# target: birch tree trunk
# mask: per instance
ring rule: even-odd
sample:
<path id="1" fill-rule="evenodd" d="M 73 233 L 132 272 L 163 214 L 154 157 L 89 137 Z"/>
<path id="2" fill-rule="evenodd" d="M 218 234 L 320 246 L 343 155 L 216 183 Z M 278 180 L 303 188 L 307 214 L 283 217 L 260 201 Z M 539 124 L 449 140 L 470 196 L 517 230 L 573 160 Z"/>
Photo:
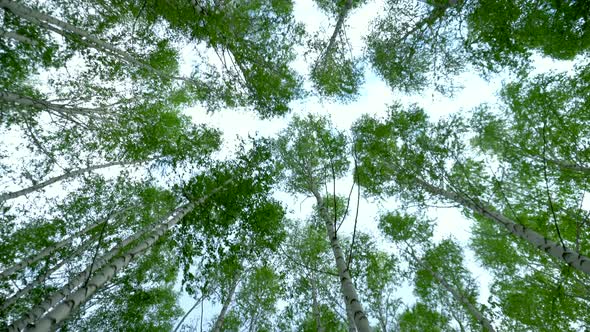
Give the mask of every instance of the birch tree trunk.
<path id="1" fill-rule="evenodd" d="M 484 203 L 478 203 L 468 198 L 447 190 L 432 185 L 416 177 L 416 182 L 423 188 L 430 193 L 453 201 L 485 217 L 498 223 L 506 228 L 511 233 L 521 238 L 540 250 L 557 259 L 565 262 L 576 269 L 590 276 L 590 258 L 580 254 L 577 252 L 566 248 L 546 238 L 540 234 L 522 225 L 515 222 L 502 214 L 497 212 L 490 208 Z"/>
<path id="2" fill-rule="evenodd" d="M 189 212 L 195 207 L 194 202 L 186 206 L 166 224 L 156 230 L 146 239 L 141 242 L 121 256 L 118 257 L 100 269 L 81 287 L 72 293 L 63 301 L 37 321 L 32 327 L 27 329 L 27 331 L 36 332 L 43 332 L 50 331 L 57 325 L 68 318 L 72 312 L 85 302 L 98 290 L 114 277 L 116 273 L 125 267 L 136 257 L 148 250 L 156 241 Z"/>
<path id="3" fill-rule="evenodd" d="M 348 328 L 348 332 L 357 332 L 356 323 L 355 325 L 354 315 L 350 308 L 348 306 L 346 309 L 347 324 Z"/>
<path id="4" fill-rule="evenodd" d="M 490 321 L 470 302 L 468 298 L 464 296 L 462 292 L 451 285 L 438 273 L 431 268 L 427 263 L 425 263 L 417 257 L 410 247 L 407 251 L 417 263 L 429 272 L 436 280 L 440 285 L 452 295 L 454 299 L 465 306 L 469 312 L 482 326 L 486 331 L 491 332 L 496 332 Z"/>
<path id="5" fill-rule="evenodd" d="M 78 36 L 83 42 L 99 51 L 109 54 L 118 59 L 145 69 L 158 76 L 166 78 L 191 82 L 194 84 L 199 83 L 189 78 L 170 75 L 138 60 L 132 55 L 115 47 L 115 46 L 100 39 L 86 31 L 54 17 L 47 15 L 28 7 L 19 4 L 10 0 L 0 0 L 0 8 L 5 8 L 9 10 L 14 14 L 26 20 L 39 25 L 57 33 L 67 38 L 71 34 Z"/>
<path id="6" fill-rule="evenodd" d="M 35 99 L 30 97 L 7 91 L 0 91 L 0 100 L 10 103 L 15 103 L 24 106 L 30 106 L 39 109 L 46 110 L 50 110 L 67 115 L 77 115 L 90 116 L 94 114 L 99 115 L 108 114 L 108 109 L 104 107 L 90 108 L 69 106 L 61 104 L 57 104 L 42 100 Z"/>
<path id="7" fill-rule="evenodd" d="M 140 231 L 127 238 L 118 244 L 98 259 L 92 265 L 88 267 L 73 278 L 66 284 L 50 295 L 41 303 L 37 305 L 30 310 L 22 317 L 18 320 L 12 323 L 9 327 L 9 331 L 20 331 L 24 329 L 30 324 L 36 320 L 76 289 L 82 285 L 94 271 L 101 267 L 118 254 L 121 249 L 140 238 L 145 234 L 161 226 L 161 223 L 155 223 L 155 224 Z"/>
<path id="8" fill-rule="evenodd" d="M 83 235 L 106 222 L 111 218 L 115 217 L 132 209 L 138 206 L 131 206 L 112 215 L 102 220 L 97 221 L 90 225 L 75 233 L 69 237 L 55 244 L 44 249 L 35 255 L 31 256 L 1 272 L 0 273 L 0 278 L 4 278 L 19 270 L 29 266 L 48 256 L 58 250 L 72 243 L 73 240 Z"/>
<path id="9" fill-rule="evenodd" d="M 4 310 L 13 304 L 19 299 L 26 295 L 32 289 L 39 286 L 52 274 L 56 271 L 60 269 L 68 261 L 64 257 L 60 262 L 49 269 L 44 273 L 39 275 L 35 280 L 29 283 L 23 288 L 19 290 L 12 296 L 6 299 L 1 305 L 0 310 Z M 89 240 L 78 247 L 71 255 L 72 257 L 76 257 L 86 250 L 92 242 Z"/>
<path id="10" fill-rule="evenodd" d="M 347 0 L 343 7 L 341 12 L 338 17 L 337 22 L 332 35 L 330 39 L 323 55 L 321 59 L 324 60 L 331 55 L 336 43 L 336 40 L 342 29 L 345 19 L 353 5 L 353 0 Z"/>
<path id="11" fill-rule="evenodd" d="M 313 193 L 320 211 L 321 216 L 324 221 L 328 238 L 333 252 L 341 283 L 341 288 L 345 301 L 346 308 L 352 315 L 356 327 L 359 332 L 369 332 L 371 331 L 368 319 L 363 308 L 349 272 L 346 261 L 335 232 L 334 223 L 328 215 L 323 199 L 317 190 L 314 190 Z"/>
<path id="12" fill-rule="evenodd" d="M 13 31 L 8 31 L 1 29 L 0 30 L 0 36 L 4 36 L 3 37 L 8 39 L 12 39 L 21 43 L 24 43 L 29 44 L 33 46 L 37 46 L 38 42 L 27 37 L 17 33 Z"/>
<path id="13" fill-rule="evenodd" d="M 54 293 L 46 300 L 29 311 L 25 316 L 8 327 L 8 331 L 19 331 L 32 326 L 31 331 L 48 331 L 55 327 L 61 322 L 68 318 L 71 313 L 90 298 L 100 287 L 113 278 L 116 272 L 128 265 L 131 260 L 145 251 L 168 230 L 198 205 L 233 181 L 232 179 L 228 179 L 221 185 L 197 201 L 183 205 L 174 211 L 162 222 L 157 223 L 138 232 L 124 240 L 99 259 L 99 263 L 90 266 L 58 291 Z M 123 255 L 108 263 L 122 248 L 138 239 L 151 230 L 152 235 L 138 244 Z M 35 321 L 48 310 L 49 312 L 35 323 Z M 88 279 L 93 271 L 97 271 L 92 278 Z M 63 297 L 68 297 L 59 304 L 55 306 Z"/>
<path id="14" fill-rule="evenodd" d="M 182 325 L 185 320 L 194 309 L 205 300 L 205 296 L 203 295 L 202 295 L 184 315 L 180 321 L 176 326 L 176 328 L 172 331 L 174 332 L 178 331 L 178 330 Z"/>
<path id="15" fill-rule="evenodd" d="M 240 280 L 240 275 L 238 274 L 233 282 L 230 287 L 230 291 L 223 302 L 222 308 L 215 322 L 212 332 L 220 332 L 223 326 L 225 317 L 228 310 L 233 300 L 234 295 Z"/>
<path id="16" fill-rule="evenodd" d="M 57 182 L 68 179 L 74 178 L 83 174 L 97 170 L 114 166 L 122 166 L 134 164 L 143 162 L 145 161 L 117 161 L 115 162 L 110 162 L 105 164 L 95 165 L 85 168 L 69 172 L 63 174 L 49 179 L 45 181 L 35 184 L 27 188 L 22 189 L 17 191 L 0 194 L 0 203 L 5 201 L 19 197 L 41 189 L 50 185 Z"/>

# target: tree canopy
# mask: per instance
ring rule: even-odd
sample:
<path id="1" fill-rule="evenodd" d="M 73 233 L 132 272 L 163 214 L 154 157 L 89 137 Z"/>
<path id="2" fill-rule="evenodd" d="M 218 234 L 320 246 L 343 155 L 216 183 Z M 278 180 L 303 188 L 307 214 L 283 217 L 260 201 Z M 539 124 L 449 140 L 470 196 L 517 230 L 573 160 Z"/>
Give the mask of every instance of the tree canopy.
<path id="1" fill-rule="evenodd" d="M 581 331 L 590 324 L 590 208 L 588 204 L 590 167 L 590 6 L 587 1 L 475 0 L 375 1 L 361 0 L 244 0 L 148 0 L 44 1 L 0 0 L 0 330 L 14 331 L 305 331 L 309 332 L 478 331 Z M 466 95 L 471 85 L 479 84 L 496 99 L 483 100 L 484 91 Z M 473 101 L 468 108 L 460 106 L 463 97 Z"/>

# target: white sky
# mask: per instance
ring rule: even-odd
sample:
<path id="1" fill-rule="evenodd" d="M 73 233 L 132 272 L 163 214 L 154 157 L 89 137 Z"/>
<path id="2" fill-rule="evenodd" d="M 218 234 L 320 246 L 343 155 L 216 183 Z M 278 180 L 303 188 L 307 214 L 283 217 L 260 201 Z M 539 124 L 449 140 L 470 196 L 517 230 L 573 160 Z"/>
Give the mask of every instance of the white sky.
<path id="1" fill-rule="evenodd" d="M 463 83 L 464 87 L 453 99 L 445 98 L 429 90 L 418 96 L 407 96 L 394 92 L 377 76 L 367 66 L 364 84 L 356 101 L 344 105 L 312 98 L 292 103 L 293 112 L 286 117 L 268 120 L 259 120 L 253 111 L 236 111 L 228 110 L 209 115 L 204 110 L 196 108 L 187 110 L 187 114 L 193 117 L 195 122 L 205 122 L 222 130 L 227 143 L 226 150 L 230 154 L 231 146 L 237 142 L 236 137 L 258 134 L 264 136 L 273 136 L 286 127 L 292 114 L 304 115 L 309 113 L 329 115 L 335 127 L 341 130 L 348 131 L 352 124 L 363 114 L 383 116 L 389 104 L 397 100 L 407 103 L 416 103 L 425 108 L 433 119 L 455 112 L 470 109 L 484 102 L 494 102 L 495 93 L 500 86 L 500 81 L 487 82 L 475 75 L 467 73 L 456 79 Z M 435 230 L 435 240 L 438 241 L 451 235 L 463 244 L 467 244 L 471 222 L 463 217 L 458 209 L 432 209 L 428 215 L 437 218 L 438 224 Z M 378 13 L 382 13 L 380 1 L 372 2 L 353 12 L 347 21 L 346 32 L 353 47 L 353 53 L 361 54 L 364 43 L 362 38 L 369 30 L 370 22 Z M 310 33 L 319 29 L 327 32 L 326 39 L 332 32 L 334 22 L 319 12 L 312 0 L 296 0 L 295 16 L 298 21 L 303 22 Z M 395 201 L 373 203 L 362 199 L 360 205 L 359 224 L 358 228 L 364 232 L 378 236 L 376 217 L 382 212 L 395 208 Z M 280 193 L 276 196 L 283 201 L 291 212 L 289 217 L 302 220 L 310 215 L 314 200 L 301 197 L 294 197 L 285 193 Z M 481 284 L 479 301 L 484 303 L 489 295 L 487 289 L 491 277 L 477 265 L 473 253 L 466 252 L 466 262 L 473 275 Z M 342 227 L 345 233 L 352 234 L 356 203 L 353 199 L 350 208 L 351 215 Z M 337 193 L 347 196 L 352 182 L 350 178 L 337 181 Z M 220 307 L 217 305 L 205 304 L 205 321 L 212 319 L 218 314 Z M 412 288 L 400 289 L 396 296 L 403 297 L 408 303 L 413 301 Z M 307 71 L 307 63 L 300 58 L 294 66 L 303 73 Z M 181 302 L 185 309 L 189 309 L 194 301 L 185 296 Z M 185 323 L 198 318 L 201 310 L 196 310 L 187 319 Z M 389 245 L 385 244 L 383 249 L 389 250 L 393 248 Z"/>
<path id="2" fill-rule="evenodd" d="M 501 80 L 487 82 L 468 72 L 455 80 L 463 83 L 464 88 L 452 99 L 427 91 L 419 96 L 407 96 L 394 92 L 367 67 L 365 81 L 358 99 L 345 105 L 311 98 L 292 103 L 293 112 L 286 117 L 267 120 L 259 120 L 254 111 L 242 111 L 226 110 L 208 115 L 203 109 L 193 108 L 186 110 L 186 114 L 191 116 L 196 123 L 206 123 L 223 131 L 227 154 L 231 153 L 237 137 L 245 137 L 256 134 L 264 136 L 273 136 L 286 127 L 293 114 L 304 115 L 309 113 L 329 115 L 336 128 L 347 132 L 353 122 L 364 114 L 383 116 L 388 105 L 397 100 L 421 105 L 435 119 L 453 112 L 466 111 L 484 102 L 494 102 Z M 437 217 L 438 223 L 435 233 L 436 241 L 451 235 L 463 244 L 467 243 L 471 222 L 463 217 L 458 209 L 432 209 L 429 213 L 431 217 Z M 378 13 L 382 13 L 380 1 L 371 2 L 352 12 L 347 21 L 346 32 L 351 41 L 354 54 L 359 56 L 362 52 L 364 43 L 362 38 L 369 30 L 370 22 Z M 327 40 L 332 32 L 334 21 L 319 12 L 312 0 L 295 0 L 295 16 L 297 20 L 304 23 L 310 33 L 317 30 L 325 31 Z M 359 230 L 378 236 L 376 217 L 379 213 L 395 208 L 395 201 L 390 201 L 378 203 L 360 200 Z M 288 207 L 290 218 L 303 220 L 309 216 L 314 200 L 281 193 L 277 195 Z M 473 275 L 481 284 L 479 302 L 485 302 L 489 294 L 487 287 L 492 278 L 479 267 L 472 252 L 466 250 L 466 260 Z M 571 68 L 571 63 L 558 63 L 544 59 L 538 59 L 537 64 L 541 71 L 546 71 L 548 67 L 563 71 Z M 205 305 L 204 326 L 219 312 L 219 306 L 209 303 Z M 337 190 L 339 194 L 347 196 L 352 180 L 348 178 L 337 183 Z M 185 61 L 182 70 L 188 75 L 192 70 L 190 58 L 193 51 L 188 47 L 184 51 Z M 412 302 L 411 288 L 404 288 L 396 295 Z M 192 306 L 193 300 L 184 294 L 180 302 L 185 310 Z M 307 64 L 301 57 L 294 66 L 304 74 L 307 70 Z M 342 227 L 343 231 L 350 234 L 353 227 L 353 218 L 349 218 Z M 200 311 L 198 308 L 185 320 L 185 324 L 199 318 Z M 357 205 L 353 199 L 349 208 L 353 216 Z M 586 206 L 590 205 L 590 195 L 586 195 Z M 383 249 L 392 249 L 386 244 Z"/>

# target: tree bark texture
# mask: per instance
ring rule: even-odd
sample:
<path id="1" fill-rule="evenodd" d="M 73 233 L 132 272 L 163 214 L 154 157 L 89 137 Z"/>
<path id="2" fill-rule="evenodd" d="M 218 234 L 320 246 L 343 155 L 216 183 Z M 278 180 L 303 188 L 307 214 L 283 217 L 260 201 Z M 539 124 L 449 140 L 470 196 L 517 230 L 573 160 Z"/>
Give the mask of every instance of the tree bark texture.
<path id="1" fill-rule="evenodd" d="M 215 322 L 212 332 L 220 332 L 223 326 L 225 317 L 228 310 L 230 306 L 233 301 L 234 295 L 240 280 L 240 275 L 238 274 L 235 278 L 230 287 L 230 290 L 223 302 L 222 308 Z"/>
<path id="2" fill-rule="evenodd" d="M 347 321 L 348 332 L 357 332 L 356 323 L 355 325 L 354 315 L 351 309 L 347 307 L 346 309 L 346 313 Z"/>
<path id="3" fill-rule="evenodd" d="M 89 299 L 97 290 L 114 277 L 116 273 L 126 266 L 136 257 L 148 249 L 164 234 L 188 213 L 211 196 L 234 180 L 230 179 L 197 201 L 183 205 L 174 211 L 163 221 L 134 234 L 116 246 L 108 253 L 100 259 L 100 263 L 91 265 L 73 280 L 45 301 L 31 310 L 22 318 L 9 326 L 9 331 L 20 331 L 25 328 L 29 331 L 50 331 L 63 321 L 68 318 L 70 314 Z M 122 248 L 151 231 L 150 236 L 128 250 L 122 255 L 109 262 L 110 258 L 114 257 Z M 49 310 L 49 312 L 35 323 L 32 322 Z M 56 306 L 54 305 L 64 297 L 68 297 Z M 97 271 L 93 276 L 92 271 Z"/>
<path id="4" fill-rule="evenodd" d="M 142 241 L 124 254 L 116 258 L 97 271 L 84 285 L 72 293 L 63 301 L 37 321 L 32 327 L 28 327 L 26 331 L 37 332 L 43 332 L 52 330 L 55 326 L 68 318 L 72 312 L 85 302 L 98 290 L 114 277 L 116 273 L 128 265 L 133 259 L 149 249 L 156 241 L 189 212 L 194 208 L 194 203 L 187 206 L 183 207 L 181 211 L 167 223 L 153 232 L 148 238 Z"/>
<path id="5" fill-rule="evenodd" d="M 103 255 L 92 264 L 78 274 L 58 290 L 50 295 L 41 303 L 37 305 L 30 310 L 22 317 L 18 320 L 12 323 L 9 327 L 9 331 L 20 331 L 26 328 L 30 324 L 36 320 L 76 289 L 84 283 L 92 273 L 100 268 L 121 251 L 124 247 L 137 240 L 150 231 L 157 229 L 161 224 L 157 223 L 149 227 L 147 227 L 125 239 Z"/>
<path id="6" fill-rule="evenodd" d="M 94 222 L 96 223 L 91 224 L 67 238 L 44 249 L 35 255 L 31 256 L 1 272 L 0 273 L 0 278 L 4 278 L 19 270 L 29 266 L 48 256 L 58 250 L 72 243 L 73 240 L 83 235 L 106 222 L 111 218 L 121 214 L 137 206 L 133 206 L 117 212 L 110 216 L 105 219 Z"/>
<path id="7" fill-rule="evenodd" d="M 76 116 L 81 115 L 86 116 L 96 114 L 103 114 L 109 111 L 103 107 L 91 108 L 70 106 L 61 104 L 57 104 L 42 100 L 35 99 L 28 96 L 22 95 L 7 91 L 0 91 L 0 100 L 5 102 L 18 104 L 24 106 L 29 106 L 43 110 L 50 110 L 69 116 Z"/>
<path id="8" fill-rule="evenodd" d="M 352 314 L 356 327 L 359 332 L 369 332 L 371 331 L 368 319 L 363 308 L 349 272 L 348 267 L 334 229 L 334 223 L 329 216 L 323 199 L 317 190 L 313 192 L 320 211 L 321 216 L 325 223 L 328 239 L 331 245 L 339 275 L 340 276 L 341 288 L 345 301 L 346 307 Z"/>
<path id="9" fill-rule="evenodd" d="M 33 281 L 28 284 L 23 288 L 19 290 L 12 296 L 6 299 L 1 305 L 0 310 L 4 310 L 13 304 L 19 299 L 26 295 L 30 290 L 34 288 L 42 285 L 44 281 L 56 271 L 60 269 L 67 261 L 66 257 L 60 261 L 60 262 L 49 269 L 45 272 L 41 274 Z M 85 243 L 81 244 L 71 255 L 71 257 L 75 257 L 79 255 L 87 249 L 92 242 L 91 239 Z"/>
<path id="10" fill-rule="evenodd" d="M 502 225 L 511 233 L 521 238 L 540 250 L 557 259 L 565 262 L 576 269 L 590 276 L 590 258 L 572 250 L 566 248 L 546 238 L 533 230 L 515 222 L 502 214 L 497 212 L 490 208 L 484 203 L 480 203 L 458 194 L 432 185 L 416 177 L 416 182 L 423 188 L 430 193 L 447 199 L 455 202 L 481 215 Z"/>

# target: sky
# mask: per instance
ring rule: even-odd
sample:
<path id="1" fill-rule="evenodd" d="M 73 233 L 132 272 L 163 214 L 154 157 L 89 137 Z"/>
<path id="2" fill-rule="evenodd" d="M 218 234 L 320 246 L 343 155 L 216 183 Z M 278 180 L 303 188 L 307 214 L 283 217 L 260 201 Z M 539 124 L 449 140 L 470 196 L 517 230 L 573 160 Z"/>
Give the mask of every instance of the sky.
<path id="1" fill-rule="evenodd" d="M 352 124 L 363 114 L 383 116 L 389 104 L 399 100 L 406 104 L 416 103 L 424 108 L 433 120 L 455 112 L 467 112 L 474 107 L 483 103 L 496 103 L 497 93 L 502 83 L 501 78 L 487 82 L 478 76 L 471 73 L 465 73 L 454 80 L 463 84 L 463 88 L 451 99 L 428 90 L 418 95 L 409 96 L 394 92 L 367 66 L 365 73 L 365 81 L 356 100 L 347 104 L 341 104 L 312 97 L 304 100 L 295 101 L 291 104 L 293 112 L 286 117 L 261 120 L 250 110 L 227 110 L 208 115 L 204 109 L 196 107 L 184 111 L 197 123 L 205 123 L 223 130 L 225 144 L 224 153 L 231 156 L 239 137 L 245 138 L 249 135 L 274 136 L 287 126 L 292 115 L 320 114 L 329 116 L 337 130 L 348 131 Z M 458 208 L 439 208 L 428 211 L 429 216 L 438 220 L 434 238 L 436 242 L 451 235 L 465 246 L 468 242 L 471 221 L 463 217 Z M 381 12 L 382 1 L 370 1 L 366 5 L 352 12 L 346 22 L 346 34 L 350 39 L 354 55 L 360 55 L 363 51 L 363 36 L 369 31 L 370 23 Z M 327 17 L 318 10 L 312 0 L 295 0 L 295 18 L 306 25 L 307 32 L 324 31 L 327 40 L 332 32 L 335 23 L 333 18 Z M 372 235 L 379 236 L 376 220 L 379 213 L 393 210 L 398 204 L 393 200 L 378 202 L 362 199 L 360 203 L 359 228 Z M 279 191 L 275 196 L 283 201 L 288 208 L 288 218 L 304 220 L 310 215 L 314 200 L 299 196 L 295 196 Z M 488 286 L 491 280 L 490 275 L 479 266 L 472 252 L 466 249 L 465 256 L 469 268 L 480 285 L 479 301 L 485 303 L 489 295 Z M 536 62 L 538 72 L 550 69 L 565 70 L 572 68 L 571 63 L 557 62 L 539 58 Z M 219 305 L 209 303 L 204 306 L 205 325 L 219 312 Z M 183 52 L 185 60 L 181 71 L 188 76 L 192 70 L 191 59 L 192 49 L 188 47 Z M 337 193 L 347 196 L 352 182 L 350 176 L 337 182 Z M 402 287 L 396 296 L 401 296 L 409 305 L 413 300 L 410 286 Z M 307 72 L 307 63 L 300 56 L 293 66 L 302 73 Z M 353 218 L 348 218 L 342 228 L 344 233 L 350 234 L 353 229 Z M 191 307 L 194 301 L 184 294 L 180 303 L 185 310 Z M 199 318 L 200 310 L 196 309 L 186 320 L 185 324 Z M 4 179 L 0 186 L 11 184 L 17 188 L 21 185 Z M 396 249 L 382 241 L 382 249 L 390 251 Z M 356 202 L 352 201 L 350 211 L 356 211 Z M 590 200 L 583 203 L 588 209 Z"/>
<path id="2" fill-rule="evenodd" d="M 433 120 L 455 112 L 467 111 L 484 102 L 495 102 L 496 92 L 501 85 L 499 80 L 488 82 L 473 74 L 466 73 L 457 78 L 455 82 L 463 82 L 463 89 L 452 98 L 447 98 L 428 90 L 418 95 L 409 96 L 395 92 L 369 68 L 365 68 L 365 81 L 356 100 L 347 104 L 342 104 L 319 99 L 314 97 L 292 103 L 293 112 L 285 117 L 263 120 L 258 119 L 254 112 L 245 110 L 241 111 L 228 110 L 208 115 L 204 109 L 196 107 L 186 110 L 186 114 L 190 115 L 196 123 L 206 123 L 222 130 L 224 134 L 225 152 L 230 155 L 234 145 L 238 142 L 237 137 L 245 137 L 249 135 L 274 136 L 287 126 L 291 117 L 295 114 L 302 116 L 310 113 L 329 116 L 337 130 L 348 131 L 353 123 L 363 114 L 384 116 L 388 105 L 400 100 L 405 104 L 416 103 L 424 108 Z M 436 242 L 451 235 L 462 244 L 467 244 L 471 222 L 462 216 L 459 209 L 454 208 L 430 209 L 428 216 L 438 220 L 434 237 Z M 363 36 L 368 33 L 371 22 L 381 12 L 382 1 L 370 1 L 370 3 L 352 12 L 346 22 L 346 33 L 351 42 L 353 54 L 360 55 L 363 51 Z M 325 16 L 315 5 L 312 0 L 295 0 L 294 12 L 296 20 L 304 23 L 308 32 L 324 31 L 327 39 L 332 32 L 335 20 Z M 394 200 L 376 202 L 361 199 L 358 229 L 375 236 L 379 236 L 376 219 L 380 212 L 391 211 L 398 205 Z M 315 200 L 280 192 L 275 196 L 284 202 L 289 211 L 288 218 L 304 220 L 310 215 Z M 466 251 L 466 262 L 473 275 L 480 284 L 479 302 L 486 302 L 489 293 L 487 289 L 491 278 L 478 264 L 472 252 Z M 337 181 L 337 193 L 347 196 L 353 179 L 350 177 Z M 221 306 L 209 303 L 204 306 L 205 321 L 215 318 Z M 403 298 L 410 305 L 414 300 L 411 287 L 405 285 L 395 295 Z M 350 214 L 342 227 L 344 233 L 351 234 L 353 229 L 354 212 Z M 306 73 L 308 64 L 300 56 L 293 66 L 302 73 Z M 185 310 L 191 307 L 194 301 L 189 296 L 183 296 L 181 303 Z M 199 319 L 200 310 L 195 310 L 184 323 Z M 382 241 L 382 249 L 388 251 L 396 249 Z M 356 211 L 356 202 L 352 201 L 350 211 Z M 191 71 L 189 59 L 185 68 L 187 73 Z M 190 48 L 185 53 L 190 59 Z"/>

